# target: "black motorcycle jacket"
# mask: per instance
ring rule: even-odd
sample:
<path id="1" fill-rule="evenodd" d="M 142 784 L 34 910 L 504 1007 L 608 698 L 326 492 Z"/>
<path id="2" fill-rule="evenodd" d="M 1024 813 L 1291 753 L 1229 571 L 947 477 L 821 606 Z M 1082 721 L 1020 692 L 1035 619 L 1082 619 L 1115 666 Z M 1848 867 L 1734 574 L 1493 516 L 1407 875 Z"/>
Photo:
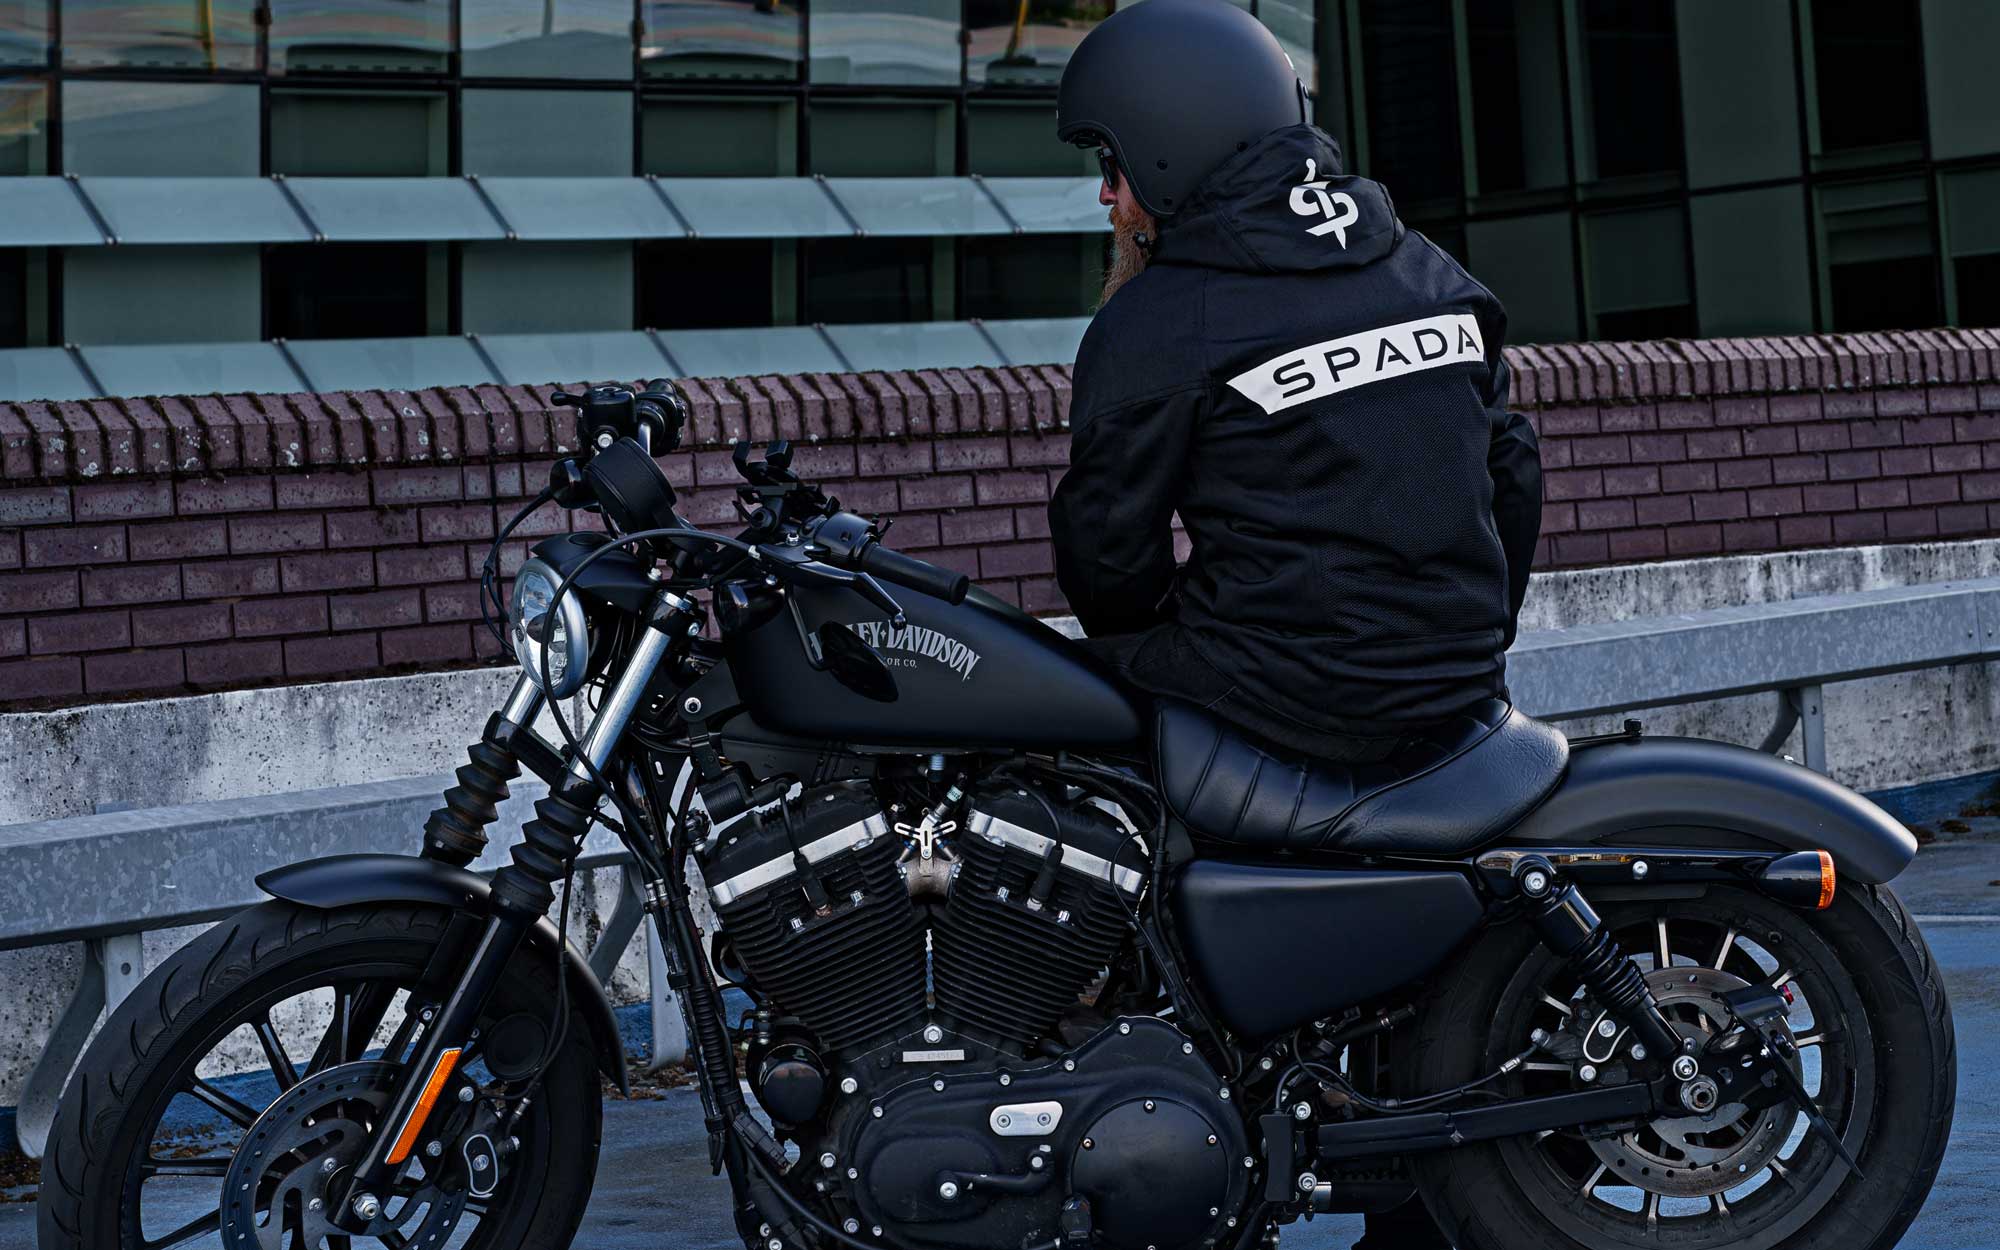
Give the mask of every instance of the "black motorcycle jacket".
<path id="1" fill-rule="evenodd" d="M 1316 127 L 1279 129 L 1218 167 L 1162 230 L 1148 267 L 1107 301 L 1085 334 L 1074 373 L 1071 464 L 1050 505 L 1060 586 L 1090 635 L 1122 634 L 1177 620 L 1200 655 L 1249 697 L 1317 731 L 1376 736 L 1435 720 L 1505 691 L 1504 668 L 1539 529 L 1540 473 L 1535 434 L 1524 418 L 1508 413 L 1503 306 L 1443 251 L 1399 222 L 1383 186 L 1341 173 L 1337 145 Z M 1177 575 L 1170 525 L 1178 512 L 1193 552 Z"/>

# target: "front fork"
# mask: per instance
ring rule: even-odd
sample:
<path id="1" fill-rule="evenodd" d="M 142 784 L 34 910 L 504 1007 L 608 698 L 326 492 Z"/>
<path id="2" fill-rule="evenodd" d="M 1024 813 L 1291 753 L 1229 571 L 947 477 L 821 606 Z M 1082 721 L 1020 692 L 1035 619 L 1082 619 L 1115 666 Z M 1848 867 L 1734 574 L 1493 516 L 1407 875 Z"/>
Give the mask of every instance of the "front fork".
<path id="1" fill-rule="evenodd" d="M 536 817 L 525 824 L 510 861 L 494 874 L 490 913 L 469 963 L 415 1045 L 392 1100 L 333 1206 L 334 1222 L 354 1233 L 364 1232 L 382 1210 L 392 1177 L 407 1161 L 438 1098 L 449 1083 L 495 988 L 532 929 L 555 902 L 554 885 L 568 877 L 603 794 L 600 778 L 673 642 L 697 619 L 687 601 L 662 593 L 625 667 L 575 750 L 558 755 L 528 730 L 545 700 L 525 673 L 458 775 L 459 785 L 446 793 L 446 804 L 426 825 L 424 857 L 464 865 L 476 858 L 486 845 L 484 826 L 492 821 L 522 760 L 551 781 L 551 793 L 536 804 Z"/>

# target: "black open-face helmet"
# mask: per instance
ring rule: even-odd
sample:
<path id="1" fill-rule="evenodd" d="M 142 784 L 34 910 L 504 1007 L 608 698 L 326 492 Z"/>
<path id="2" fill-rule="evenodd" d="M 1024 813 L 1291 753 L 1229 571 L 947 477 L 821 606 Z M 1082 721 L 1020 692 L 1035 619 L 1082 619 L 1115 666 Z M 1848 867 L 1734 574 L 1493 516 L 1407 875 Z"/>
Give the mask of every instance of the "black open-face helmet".
<path id="1" fill-rule="evenodd" d="M 1119 174 L 1130 180 L 1137 201 L 1156 218 L 1172 218 L 1196 186 L 1226 159 L 1272 131 L 1306 121 L 1305 91 L 1289 58 L 1272 33 L 1248 13 L 1223 0 L 1143 0 L 1106 18 L 1081 41 L 1063 73 L 1057 103 L 1057 136 L 1066 143 L 1107 148 Z"/>

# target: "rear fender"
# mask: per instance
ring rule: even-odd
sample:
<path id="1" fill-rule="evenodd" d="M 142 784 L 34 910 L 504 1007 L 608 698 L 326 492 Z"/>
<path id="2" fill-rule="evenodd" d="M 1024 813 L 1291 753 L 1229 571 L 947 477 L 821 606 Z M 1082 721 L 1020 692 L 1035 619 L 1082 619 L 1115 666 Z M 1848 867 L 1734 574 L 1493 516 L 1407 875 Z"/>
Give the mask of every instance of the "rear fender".
<path id="1" fill-rule="evenodd" d="M 490 912 L 490 883 L 472 872 L 431 860 L 395 854 L 349 854 L 310 860 L 266 872 L 257 878 L 257 885 L 275 898 L 320 910 L 377 903 L 411 903 L 435 905 L 483 916 Z M 629 1079 L 621 1037 L 605 989 L 573 947 L 565 951 L 569 989 L 573 1001 L 589 1023 L 600 1069 L 629 1097 Z M 544 917 L 530 930 L 529 944 L 544 954 L 556 949 L 560 940 L 555 926 Z"/>
<path id="2" fill-rule="evenodd" d="M 1586 845 L 1739 849 L 1825 850 L 1844 879 L 1876 885 L 1893 880 L 1918 851 L 1916 839 L 1903 825 L 1866 798 L 1805 767 L 1744 747 L 1687 738 L 1619 738 L 1574 748 L 1562 786 L 1499 843 L 1506 846 Z"/>

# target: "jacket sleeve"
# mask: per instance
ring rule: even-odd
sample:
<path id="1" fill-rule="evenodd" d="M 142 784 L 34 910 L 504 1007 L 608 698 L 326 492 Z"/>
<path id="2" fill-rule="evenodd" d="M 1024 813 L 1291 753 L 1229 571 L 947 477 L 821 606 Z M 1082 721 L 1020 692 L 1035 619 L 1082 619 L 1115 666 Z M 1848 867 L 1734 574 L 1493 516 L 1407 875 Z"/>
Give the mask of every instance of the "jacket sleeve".
<path id="1" fill-rule="evenodd" d="M 1495 374 L 1489 400 L 1493 433 L 1487 465 L 1494 489 L 1493 515 L 1507 564 L 1509 604 L 1505 644 L 1511 646 L 1516 634 L 1519 614 L 1526 595 L 1541 522 L 1542 486 L 1537 432 L 1522 414 L 1506 410 L 1509 386 L 1508 365 L 1496 352 Z"/>
<path id="2" fill-rule="evenodd" d="M 1059 585 L 1089 636 L 1138 632 L 1170 618 L 1164 605 L 1174 585 L 1175 567 L 1171 521 L 1186 475 L 1186 463 L 1206 388 L 1197 386 L 1132 401 L 1100 411 L 1073 412 L 1070 466 L 1049 505 Z"/>

